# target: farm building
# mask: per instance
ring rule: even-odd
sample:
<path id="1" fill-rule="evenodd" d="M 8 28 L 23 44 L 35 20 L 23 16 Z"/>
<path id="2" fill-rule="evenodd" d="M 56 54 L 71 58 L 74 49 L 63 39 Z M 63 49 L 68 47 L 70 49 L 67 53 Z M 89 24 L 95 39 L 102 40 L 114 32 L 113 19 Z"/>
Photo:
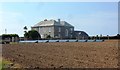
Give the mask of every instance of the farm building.
<path id="1" fill-rule="evenodd" d="M 89 36 L 86 32 L 82 31 L 74 31 L 74 35 L 76 38 L 77 39 L 88 39 Z"/>
<path id="2" fill-rule="evenodd" d="M 77 38 L 75 37 L 79 35 L 76 35 L 76 32 L 74 30 L 74 26 L 73 26 L 67 22 L 65 21 L 61 21 L 59 18 L 58 21 L 54 20 L 49 20 L 45 19 L 45 20 L 38 23 L 31 27 L 32 30 L 35 30 L 39 32 L 41 36 L 41 38 L 46 38 L 48 35 L 52 38 L 67 39 Z M 86 35 L 84 36 L 87 38 L 86 36 L 88 36 L 88 35 L 84 33 L 86 32 L 83 33 L 82 31 L 81 34 L 84 34 L 80 36 Z"/>

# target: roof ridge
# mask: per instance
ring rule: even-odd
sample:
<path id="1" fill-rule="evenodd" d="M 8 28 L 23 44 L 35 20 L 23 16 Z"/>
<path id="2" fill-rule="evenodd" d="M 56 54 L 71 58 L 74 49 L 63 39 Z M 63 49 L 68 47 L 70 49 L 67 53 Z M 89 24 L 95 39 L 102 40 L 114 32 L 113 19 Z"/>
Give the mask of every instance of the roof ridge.
<path id="1" fill-rule="evenodd" d="M 75 27 L 73 26 L 67 22 L 65 21 L 60 21 L 60 24 L 59 21 L 57 21 L 53 19 L 52 19 L 50 20 L 41 21 L 33 26 L 33 27 L 40 26 L 46 26 L 57 25 L 62 26 L 66 26 Z"/>

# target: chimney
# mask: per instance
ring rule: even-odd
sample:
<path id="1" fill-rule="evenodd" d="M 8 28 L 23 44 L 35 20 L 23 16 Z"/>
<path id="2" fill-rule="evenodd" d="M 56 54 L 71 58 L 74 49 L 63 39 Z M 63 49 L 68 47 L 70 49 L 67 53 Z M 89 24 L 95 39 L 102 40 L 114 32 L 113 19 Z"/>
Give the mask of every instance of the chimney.
<path id="1" fill-rule="evenodd" d="M 47 19 L 43 20 L 46 21 L 47 21 Z"/>
<path id="2" fill-rule="evenodd" d="M 60 19 L 58 19 L 58 23 L 60 23 Z"/>

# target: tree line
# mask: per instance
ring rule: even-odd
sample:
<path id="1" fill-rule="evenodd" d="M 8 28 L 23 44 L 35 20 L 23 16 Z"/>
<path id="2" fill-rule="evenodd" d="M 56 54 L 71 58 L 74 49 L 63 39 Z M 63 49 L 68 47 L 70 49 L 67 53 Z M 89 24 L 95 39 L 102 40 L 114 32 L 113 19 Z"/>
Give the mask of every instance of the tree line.
<path id="1" fill-rule="evenodd" d="M 89 39 L 120 39 L 120 34 L 118 34 L 114 36 L 108 36 L 110 35 L 105 36 L 99 35 L 101 36 L 95 35 L 97 36 L 89 36 L 88 40 Z"/>
<path id="2" fill-rule="evenodd" d="M 11 40 L 13 36 L 15 39 L 15 37 L 19 38 L 18 34 L 2 34 L 1 36 L 3 41 L 5 38 L 10 38 Z"/>

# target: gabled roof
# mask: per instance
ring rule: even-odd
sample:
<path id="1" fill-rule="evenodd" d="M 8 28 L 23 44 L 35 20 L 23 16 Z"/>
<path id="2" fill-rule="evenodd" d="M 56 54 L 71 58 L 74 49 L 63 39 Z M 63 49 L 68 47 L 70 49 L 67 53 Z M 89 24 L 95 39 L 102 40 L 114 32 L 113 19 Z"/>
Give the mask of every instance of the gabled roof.
<path id="1" fill-rule="evenodd" d="M 33 27 L 46 26 L 62 26 L 75 27 L 70 24 L 64 21 L 56 22 L 58 21 L 52 20 L 46 20 L 42 21 L 34 25 Z"/>
<path id="2" fill-rule="evenodd" d="M 60 24 L 63 26 L 75 27 L 65 21 L 60 21 Z"/>

